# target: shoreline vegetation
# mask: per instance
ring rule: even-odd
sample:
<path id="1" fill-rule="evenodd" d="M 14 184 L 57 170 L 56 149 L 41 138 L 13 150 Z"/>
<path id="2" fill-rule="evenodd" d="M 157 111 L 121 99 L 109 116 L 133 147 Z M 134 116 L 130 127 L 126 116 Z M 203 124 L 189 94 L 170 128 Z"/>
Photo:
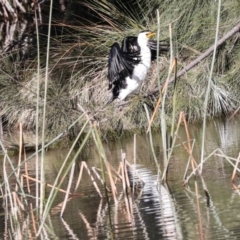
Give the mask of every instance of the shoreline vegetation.
<path id="1" fill-rule="evenodd" d="M 161 56 L 153 63 L 147 79 L 136 93 L 131 95 L 123 102 L 116 102 L 106 105 L 111 96 L 111 91 L 108 91 L 107 68 L 108 54 L 110 47 L 115 41 L 120 42 L 125 36 L 138 34 L 140 30 L 149 29 L 154 31 L 158 30 L 156 9 L 160 10 L 160 41 L 169 42 L 170 28 L 172 33 L 172 42 L 171 53 L 178 61 L 177 67 L 178 73 L 182 72 L 182 76 L 177 78 L 177 86 L 173 85 L 174 74 L 171 72 L 164 108 L 167 125 L 171 125 L 173 110 L 175 114 L 176 123 L 180 112 L 184 112 L 186 118 L 189 122 L 202 121 L 205 113 L 204 108 L 204 103 L 210 72 L 215 35 L 217 10 L 218 4 L 214 1 L 208 1 L 200 3 L 198 1 L 186 2 L 173 1 L 169 3 L 162 3 L 152 0 L 150 4 L 138 1 L 123 2 L 113 1 L 74 1 L 66 7 L 65 1 L 56 1 L 53 10 L 53 15 L 49 56 L 47 50 L 47 28 L 49 5 L 48 0 L 35 7 L 39 26 L 39 35 L 36 37 L 36 25 L 34 20 L 34 8 L 23 6 L 10 9 L 9 4 L 5 6 L 9 17 L 5 16 L 5 20 L 18 26 L 18 43 L 7 45 L 7 41 L 3 41 L 1 53 L 0 90 L 0 111 L 2 132 L 18 132 L 20 122 L 24 132 L 36 132 L 36 118 L 39 122 L 38 127 L 40 137 L 44 108 L 46 107 L 45 128 L 46 140 L 63 133 L 72 140 L 88 119 L 97 124 L 104 139 L 119 137 L 128 132 L 137 133 L 147 130 L 149 122 L 146 112 L 146 107 L 151 117 L 160 97 L 159 85 L 161 89 L 168 78 L 168 70 L 171 65 L 170 56 Z M 240 38 L 239 32 L 240 26 L 239 20 L 240 5 L 239 1 L 235 0 L 230 2 L 222 2 L 221 9 L 218 39 L 224 38 L 235 26 L 235 31 L 221 42 L 217 48 L 212 77 L 210 81 L 210 92 L 206 116 L 215 117 L 234 113 L 240 106 L 239 86 Z M 24 49 L 23 45 L 27 32 L 20 36 L 22 17 L 18 19 L 18 14 L 23 12 L 24 7 L 29 10 L 32 39 Z M 155 117 L 152 124 L 152 129 L 159 129 L 161 124 L 161 117 Z M 5 36 L 10 35 L 11 39 L 16 41 L 15 36 L 2 22 Z M 49 72 L 47 78 L 48 83 L 47 90 L 46 106 L 44 102 L 46 76 L 45 72 Z M 66 129 L 82 115 L 84 116 L 66 133 Z M 39 43 L 40 53 L 38 58 L 36 38 Z M 46 60 L 47 54 L 49 58 L 49 65 L 46 71 Z M 173 104 L 173 94 L 176 94 L 176 100 Z M 194 58 L 197 62 L 193 68 Z M 39 86 L 39 97 L 36 91 Z M 208 51 L 204 58 L 202 56 Z"/>

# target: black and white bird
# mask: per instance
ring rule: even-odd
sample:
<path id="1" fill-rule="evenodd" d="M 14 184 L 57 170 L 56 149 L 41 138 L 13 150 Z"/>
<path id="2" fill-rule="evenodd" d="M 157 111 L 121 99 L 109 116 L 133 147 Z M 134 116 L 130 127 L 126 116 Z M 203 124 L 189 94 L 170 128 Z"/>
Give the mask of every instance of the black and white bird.
<path id="1" fill-rule="evenodd" d="M 151 61 L 155 59 L 157 54 L 157 41 L 151 40 L 149 39 L 156 33 L 148 31 L 142 31 L 137 37 L 133 36 L 125 37 L 122 42 L 121 48 L 117 41 L 111 47 L 109 57 L 108 65 L 108 69 L 109 89 L 112 89 L 113 96 L 112 100 L 116 99 L 123 100 L 131 93 L 137 89 L 142 83 L 145 79 L 151 64 Z M 159 52 L 167 51 L 166 45 L 162 46 L 159 46 Z"/>

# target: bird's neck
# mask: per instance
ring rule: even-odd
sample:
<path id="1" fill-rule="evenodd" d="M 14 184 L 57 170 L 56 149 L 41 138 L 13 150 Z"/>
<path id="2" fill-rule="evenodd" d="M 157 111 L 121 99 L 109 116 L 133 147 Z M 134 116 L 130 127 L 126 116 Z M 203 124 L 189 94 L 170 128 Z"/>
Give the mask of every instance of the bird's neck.
<path id="1" fill-rule="evenodd" d="M 140 49 L 141 59 L 141 63 L 147 67 L 148 68 L 150 68 L 151 60 L 151 52 L 148 46 L 146 45 L 148 44 L 141 44 L 140 47 L 141 51 Z"/>

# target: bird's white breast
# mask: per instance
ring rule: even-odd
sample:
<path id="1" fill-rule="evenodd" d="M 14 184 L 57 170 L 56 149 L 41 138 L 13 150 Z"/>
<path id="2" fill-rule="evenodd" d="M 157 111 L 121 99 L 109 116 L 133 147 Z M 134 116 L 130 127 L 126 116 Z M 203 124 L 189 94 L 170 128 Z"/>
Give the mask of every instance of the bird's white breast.
<path id="1" fill-rule="evenodd" d="M 126 83 L 127 87 L 123 89 L 120 90 L 118 98 L 121 100 L 124 100 L 128 94 L 129 95 L 132 92 L 137 89 L 139 85 L 139 81 L 136 80 L 132 78 L 128 77 L 126 79 Z"/>
<path id="2" fill-rule="evenodd" d="M 141 50 L 141 62 L 136 66 L 135 67 L 133 73 L 132 78 L 137 80 L 138 81 L 143 81 L 146 77 L 149 67 L 150 69 L 151 59 L 151 53 L 149 48 L 147 47 L 142 47 Z"/>
<path id="3" fill-rule="evenodd" d="M 141 62 L 137 65 L 134 68 L 131 78 L 129 77 L 126 78 L 126 83 L 127 87 L 125 89 L 121 89 L 118 97 L 120 100 L 124 100 L 128 94 L 129 95 L 131 92 L 135 91 L 144 80 L 145 79 L 149 68 L 150 68 L 151 60 L 151 54 L 150 49 L 146 46 L 141 46 Z"/>

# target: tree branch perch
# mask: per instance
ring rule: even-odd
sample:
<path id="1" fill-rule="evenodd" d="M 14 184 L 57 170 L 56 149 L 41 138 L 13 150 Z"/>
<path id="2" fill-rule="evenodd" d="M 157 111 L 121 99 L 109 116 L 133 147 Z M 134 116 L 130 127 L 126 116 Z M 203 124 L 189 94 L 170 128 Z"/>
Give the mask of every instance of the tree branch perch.
<path id="1" fill-rule="evenodd" d="M 187 72 L 194 67 L 204 59 L 211 54 L 214 50 L 215 45 L 213 44 L 212 46 L 207 49 L 207 50 L 194 60 L 187 65 L 187 66 L 183 68 L 179 71 L 177 73 L 177 78 L 179 78 Z M 218 40 L 217 44 L 217 48 L 222 45 L 222 44 L 236 33 L 240 31 L 240 21 L 237 25 L 228 32 L 220 39 Z M 157 88 L 150 94 L 153 94 L 155 93 L 160 90 Z M 171 79 L 170 77 L 169 83 L 174 81 L 174 77 L 172 77 Z"/>

